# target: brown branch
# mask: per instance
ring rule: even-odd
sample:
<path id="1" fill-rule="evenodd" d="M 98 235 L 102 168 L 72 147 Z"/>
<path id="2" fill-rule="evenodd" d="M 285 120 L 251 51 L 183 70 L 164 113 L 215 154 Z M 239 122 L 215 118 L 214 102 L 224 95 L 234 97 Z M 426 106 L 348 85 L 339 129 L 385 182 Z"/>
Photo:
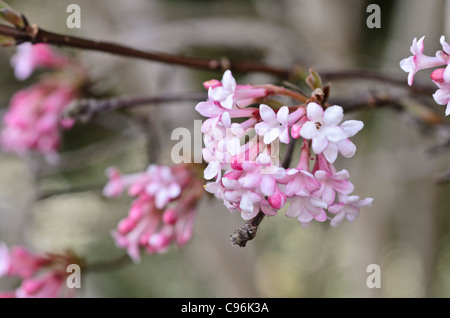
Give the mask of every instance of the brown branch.
<path id="1" fill-rule="evenodd" d="M 18 44 L 23 42 L 40 43 L 45 43 L 67 47 L 97 51 L 114 54 L 126 57 L 139 58 L 144 60 L 205 70 L 222 72 L 228 69 L 239 72 L 259 72 L 276 76 L 282 78 L 288 78 L 295 77 L 298 67 L 287 68 L 271 66 L 266 64 L 240 60 L 229 60 L 225 58 L 217 59 L 202 58 L 185 56 L 152 51 L 144 51 L 128 47 L 123 45 L 110 42 L 97 41 L 50 32 L 42 29 L 35 25 L 28 26 L 23 30 L 0 24 L 0 35 L 3 35 L 14 38 Z M 421 84 L 417 82 L 410 88 L 407 84 L 406 78 L 397 78 L 383 74 L 368 70 L 319 71 L 318 72 L 324 81 L 353 79 L 360 80 L 369 80 L 405 88 L 414 93 L 431 94 L 437 89 L 434 86 Z"/>
<path id="2" fill-rule="evenodd" d="M 35 25 L 27 27 L 25 30 L 21 30 L 0 24 L 0 34 L 14 38 L 17 43 L 29 42 L 34 43 L 45 43 L 67 47 L 97 51 L 114 54 L 126 57 L 140 58 L 145 60 L 206 70 L 223 72 L 228 69 L 243 72 L 260 72 L 286 78 L 291 75 L 289 70 L 255 62 L 223 59 L 215 59 L 199 58 L 152 51 L 144 51 L 128 47 L 123 45 L 110 42 L 97 41 L 71 36 L 64 35 L 44 30 Z"/>
<path id="3" fill-rule="evenodd" d="M 207 99 L 207 93 L 185 93 L 187 94 L 152 96 L 132 96 L 118 97 L 103 99 L 82 99 L 77 101 L 72 105 L 69 108 L 66 112 L 65 116 L 76 120 L 87 121 L 102 113 L 115 110 L 127 109 L 147 105 L 153 105 L 173 102 L 182 101 L 197 101 Z"/>

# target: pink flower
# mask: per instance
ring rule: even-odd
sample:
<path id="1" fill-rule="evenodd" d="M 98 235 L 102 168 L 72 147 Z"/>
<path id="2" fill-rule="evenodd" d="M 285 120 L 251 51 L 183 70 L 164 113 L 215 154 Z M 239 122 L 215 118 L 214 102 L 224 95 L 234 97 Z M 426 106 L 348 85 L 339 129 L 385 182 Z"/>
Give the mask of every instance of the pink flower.
<path id="1" fill-rule="evenodd" d="M 146 172 L 129 175 L 123 175 L 115 168 L 107 169 L 110 180 L 104 188 L 104 194 L 109 197 L 120 195 L 127 187 L 129 196 L 136 198 L 132 204 L 127 217 L 120 221 L 116 229 L 111 233 L 118 247 L 126 249 L 130 257 L 136 262 L 140 261 L 141 249 L 145 249 L 148 253 L 163 253 L 174 243 L 181 247 L 188 243 L 193 234 L 193 230 L 195 215 L 195 208 L 203 192 L 202 184 L 187 167 L 183 165 L 170 167 L 166 166 L 150 165 Z"/>
<path id="2" fill-rule="evenodd" d="M 413 82 L 414 75 L 419 71 L 423 69 L 440 66 L 446 64 L 440 53 L 438 52 L 435 57 L 428 56 L 423 54 L 424 44 L 424 36 L 417 41 L 417 38 L 414 38 L 410 51 L 414 55 L 404 59 L 400 62 L 400 66 L 404 72 L 409 73 L 408 78 L 408 84 L 411 86 Z"/>
<path id="3" fill-rule="evenodd" d="M 350 176 L 347 170 L 344 170 L 337 172 L 334 166 L 328 163 L 322 155 L 318 155 L 318 169 L 321 169 L 315 171 L 314 175 L 316 179 L 320 184 L 320 188 L 314 192 L 314 196 L 319 197 L 328 205 L 334 204 L 336 193 L 347 195 L 353 192 L 354 188 L 353 184 L 348 180 Z"/>
<path id="4" fill-rule="evenodd" d="M 17 47 L 17 53 L 11 58 L 11 63 L 15 70 L 15 75 L 18 80 L 25 80 L 30 76 L 36 68 L 42 67 L 53 68 L 61 68 L 68 64 L 69 60 L 53 51 L 47 44 L 40 44 L 23 43 Z"/>
<path id="5" fill-rule="evenodd" d="M 307 115 L 308 121 L 304 123 L 300 131 L 300 135 L 304 138 L 308 140 L 312 139 L 312 149 L 317 154 L 323 153 L 330 163 L 334 162 L 339 150 L 346 157 L 352 156 L 357 148 L 348 139 L 362 129 L 363 123 L 355 120 L 347 121 L 340 126 L 339 125 L 343 118 L 343 110 L 341 106 L 335 106 L 328 107 L 324 112 L 322 107 L 316 103 L 309 103 L 307 107 Z"/>
<path id="6" fill-rule="evenodd" d="M 10 103 L 10 108 L 4 118 L 4 128 L 1 134 L 1 143 L 4 149 L 22 155 L 30 151 L 35 151 L 44 155 L 49 159 L 55 156 L 60 145 L 61 135 L 60 131 L 67 126 L 61 125 L 61 117 L 64 111 L 67 107 L 77 96 L 77 88 L 68 83 L 54 80 L 49 81 L 47 80 L 24 90 L 20 91 L 13 96 Z"/>
<path id="7" fill-rule="evenodd" d="M 358 215 L 360 211 L 360 207 L 371 206 L 373 199 L 371 198 L 367 198 L 363 200 L 360 200 L 359 196 L 340 195 L 338 203 L 331 206 L 328 209 L 330 213 L 335 214 L 335 217 L 331 221 L 331 226 L 336 226 L 340 224 L 346 217 L 349 222 L 354 221 Z"/>
<path id="8" fill-rule="evenodd" d="M 16 290 L 15 295 L 16 298 L 65 298 L 72 297 L 72 292 L 67 291 L 64 286 L 66 282 L 67 275 L 58 273 L 50 272 L 43 275 L 39 276 L 35 278 L 31 278 L 25 279 L 20 287 Z"/>

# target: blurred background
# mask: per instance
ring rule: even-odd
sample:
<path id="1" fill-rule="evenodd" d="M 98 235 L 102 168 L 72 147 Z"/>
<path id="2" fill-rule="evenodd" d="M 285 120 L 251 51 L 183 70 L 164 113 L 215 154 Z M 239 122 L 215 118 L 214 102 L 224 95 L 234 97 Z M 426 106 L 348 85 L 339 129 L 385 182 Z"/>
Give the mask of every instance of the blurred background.
<path id="1" fill-rule="evenodd" d="M 278 216 L 265 219 L 255 239 L 244 248 L 232 247 L 228 239 L 233 230 L 244 223 L 239 215 L 233 215 L 217 200 L 204 200 L 198 212 L 194 237 L 190 244 L 181 250 L 173 248 L 165 255 L 146 255 L 140 264 L 125 266 L 116 270 L 85 274 L 80 297 L 450 297 L 450 185 L 436 185 L 436 176 L 449 168 L 449 152 L 431 156 L 427 150 L 440 141 L 435 135 L 426 134 L 409 118 L 387 108 L 354 112 L 346 116 L 364 121 L 365 127 L 353 140 L 359 149 L 352 159 L 337 159 L 336 168 L 349 170 L 357 195 L 374 198 L 373 207 L 363 208 L 355 223 L 344 222 L 336 228 L 317 223 L 305 230 L 296 219 L 285 218 L 283 210 Z M 399 60 L 409 56 L 412 38 L 426 35 L 425 52 L 431 56 L 438 49 L 440 35 L 450 35 L 450 1 L 392 0 L 388 1 L 332 0 L 129 0 L 76 0 L 9 0 L 9 4 L 26 15 L 29 20 L 48 30 L 96 39 L 113 41 L 144 49 L 209 57 L 230 57 L 257 60 L 279 66 L 288 66 L 294 63 L 324 71 L 352 69 L 371 69 L 407 79 L 399 67 Z M 105 169 L 113 164 L 126 173 L 145 170 L 150 160 L 170 164 L 171 132 L 176 127 L 194 128 L 193 120 L 200 117 L 194 112 L 195 102 L 179 102 L 174 104 L 136 109 L 132 114 L 110 113 L 65 133 L 61 164 L 57 167 L 48 166 L 39 157 L 21 158 L 11 154 L 0 152 L 0 240 L 12 245 L 23 244 L 34 250 L 52 252 L 70 249 L 84 256 L 88 262 L 105 261 L 119 257 L 125 252 L 116 248 L 109 232 L 126 214 L 131 200 L 125 197 L 111 200 L 101 197 L 101 188 L 106 181 Z M 86 66 L 98 90 L 106 95 L 160 94 L 202 91 L 201 82 L 221 75 L 178 67 L 122 58 L 106 54 L 64 49 Z M 22 83 L 14 79 L 9 60 L 15 48 L 0 49 L 0 115 L 3 116 L 13 93 L 34 83 L 38 75 Z M 395 94 L 394 89 L 381 83 L 342 81 L 331 85 L 331 96 L 351 99 L 373 92 Z M 82 29 L 68 29 L 66 8 L 71 2 L 81 5 Z M 366 27 L 367 5 L 377 3 L 381 8 L 381 29 L 370 29 Z M 367 266 L 378 263 L 381 269 L 381 289 L 371 289 L 366 286 Z M 261 74 L 237 75 L 240 83 L 270 83 L 277 79 Z M 15 280 L 1 279 L 0 290 L 15 288 Z M 416 76 L 425 80 L 429 74 L 426 70 Z M 436 110 L 443 115 L 444 107 L 436 104 Z"/>

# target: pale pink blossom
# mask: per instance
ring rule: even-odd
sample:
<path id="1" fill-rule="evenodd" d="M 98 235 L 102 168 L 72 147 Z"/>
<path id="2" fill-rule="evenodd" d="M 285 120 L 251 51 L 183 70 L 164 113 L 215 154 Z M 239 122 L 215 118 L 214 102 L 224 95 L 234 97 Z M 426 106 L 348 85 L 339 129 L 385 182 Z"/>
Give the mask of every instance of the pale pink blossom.
<path id="1" fill-rule="evenodd" d="M 350 196 L 346 195 L 339 195 L 339 202 L 329 207 L 328 209 L 330 213 L 335 214 L 335 217 L 331 221 L 331 226 L 337 226 L 346 218 L 349 222 L 353 222 L 359 214 L 361 207 L 369 206 L 373 203 L 373 198 L 368 198 L 360 200 L 359 196 L 354 195 Z"/>
<path id="2" fill-rule="evenodd" d="M 224 72 L 221 82 L 215 81 L 208 83 L 212 83 L 204 86 L 211 90 L 210 98 L 214 101 L 219 103 L 223 107 L 227 109 L 231 109 L 237 106 L 240 108 L 246 107 L 255 102 L 256 99 L 267 96 L 267 90 L 263 88 L 256 88 L 251 85 L 237 85 L 235 80 L 230 70 Z"/>
<path id="3" fill-rule="evenodd" d="M 400 61 L 400 66 L 404 72 L 409 73 L 408 78 L 408 84 L 411 86 L 413 82 L 414 75 L 419 71 L 423 69 L 435 67 L 440 66 L 446 64 L 445 60 L 444 60 L 439 52 L 437 52 L 435 57 L 429 56 L 423 54 L 424 46 L 423 42 L 425 37 L 423 37 L 418 40 L 415 37 L 410 50 L 413 55 Z"/>
<path id="4" fill-rule="evenodd" d="M 50 298 L 73 297 L 75 291 L 70 291 L 66 286 L 66 280 L 69 275 L 66 270 L 69 264 L 73 264 L 76 260 L 72 255 L 42 254 L 34 253 L 21 246 L 17 246 L 13 247 L 9 250 L 6 244 L 0 242 L 0 277 L 5 276 L 13 276 L 22 279 L 20 286 L 14 291 L 4 292 L 0 293 L 0 298 Z"/>
<path id="5" fill-rule="evenodd" d="M 36 68 L 44 67 L 49 68 L 61 68 L 68 64 L 69 60 L 63 56 L 55 52 L 49 45 L 41 43 L 36 44 L 26 43 L 17 46 L 17 53 L 11 58 L 11 63 L 15 70 L 15 75 L 18 80 L 25 80 L 30 76 Z"/>

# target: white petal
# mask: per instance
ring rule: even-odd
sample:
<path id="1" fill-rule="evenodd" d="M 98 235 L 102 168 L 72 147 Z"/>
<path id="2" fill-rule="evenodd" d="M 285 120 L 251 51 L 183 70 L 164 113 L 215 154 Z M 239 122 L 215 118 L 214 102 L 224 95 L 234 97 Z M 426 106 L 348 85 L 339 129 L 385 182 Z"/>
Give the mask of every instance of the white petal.
<path id="1" fill-rule="evenodd" d="M 271 128 L 264 136 L 264 143 L 267 144 L 271 144 L 274 140 L 278 138 L 280 134 L 280 130 L 277 128 Z"/>
<path id="2" fill-rule="evenodd" d="M 356 146 L 348 139 L 341 141 L 338 143 L 337 144 L 339 151 L 343 157 L 348 158 L 352 158 L 356 151 Z"/>
<path id="3" fill-rule="evenodd" d="M 206 180 L 210 180 L 217 176 L 219 173 L 221 169 L 221 164 L 217 161 L 212 161 L 214 162 L 210 162 L 207 167 L 204 171 L 204 177 Z"/>
<path id="4" fill-rule="evenodd" d="M 288 122 L 289 110 L 287 106 L 284 106 L 280 108 L 281 109 L 277 112 L 277 116 L 276 114 L 278 120 L 283 126 L 287 126 L 288 124 Z"/>
<path id="5" fill-rule="evenodd" d="M 277 116 L 273 110 L 273 109 L 268 106 L 264 104 L 261 104 L 260 107 L 260 115 L 263 120 L 268 123 L 270 123 L 277 120 Z"/>
<path id="6" fill-rule="evenodd" d="M 317 136 L 318 132 L 318 131 L 314 122 L 313 121 L 309 121 L 304 124 L 303 125 L 300 131 L 300 135 L 304 138 L 310 140 L 308 139 L 312 139 Z"/>
<path id="7" fill-rule="evenodd" d="M 342 121 L 343 117 L 343 109 L 341 106 L 333 105 L 335 106 L 328 107 L 325 111 L 323 116 L 323 120 L 326 125 L 337 125 Z"/>
<path id="8" fill-rule="evenodd" d="M 226 89 L 232 92 L 234 92 L 236 87 L 236 81 L 233 76 L 230 70 L 226 70 L 222 78 L 222 84 L 224 87 Z"/>
<path id="9" fill-rule="evenodd" d="M 364 127 L 364 123 L 362 121 L 354 120 L 350 120 L 346 121 L 341 125 L 340 126 L 347 135 L 347 138 L 353 137 L 357 133 Z"/>
<path id="10" fill-rule="evenodd" d="M 329 163 L 334 163 L 337 157 L 338 151 L 338 146 L 334 143 L 329 143 L 328 146 L 323 153 L 326 159 Z"/>
<path id="11" fill-rule="evenodd" d="M 308 104 L 307 109 L 307 118 L 311 121 L 315 122 L 320 121 L 321 123 L 323 116 L 324 112 L 322 107 L 316 103 L 312 102 Z"/>
<path id="12" fill-rule="evenodd" d="M 330 126 L 322 128 L 323 133 L 324 133 L 329 141 L 334 142 L 338 142 L 347 139 L 346 133 L 345 133 L 343 129 L 342 129 L 338 126 L 333 126 L 329 127 Z"/>
<path id="13" fill-rule="evenodd" d="M 312 147 L 313 151 L 317 154 L 320 154 L 328 147 L 329 143 L 326 137 L 322 134 L 318 134 L 317 136 L 312 139 Z"/>

